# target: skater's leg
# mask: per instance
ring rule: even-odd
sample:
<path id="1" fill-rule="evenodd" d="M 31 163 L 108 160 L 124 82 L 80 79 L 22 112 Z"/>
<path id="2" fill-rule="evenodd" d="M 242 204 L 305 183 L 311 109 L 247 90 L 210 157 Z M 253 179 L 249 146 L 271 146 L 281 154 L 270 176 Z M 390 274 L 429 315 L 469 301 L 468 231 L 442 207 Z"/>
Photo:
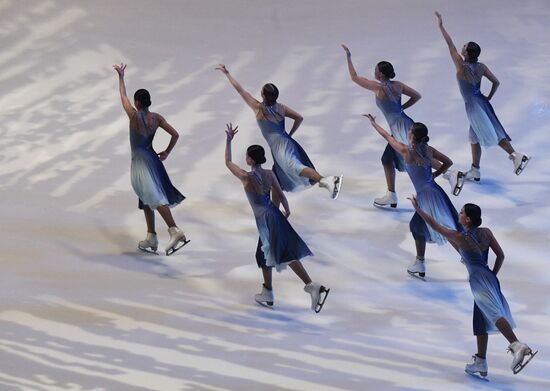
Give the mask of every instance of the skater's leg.
<path id="1" fill-rule="evenodd" d="M 266 267 L 262 267 L 262 272 L 264 283 L 265 288 L 269 290 L 272 290 L 272 268 L 270 267 L 264 266 Z"/>
<path id="2" fill-rule="evenodd" d="M 294 272 L 306 285 L 312 282 L 312 281 L 307 272 L 300 261 L 296 260 L 289 264 L 289 266 Z"/>
<path id="3" fill-rule="evenodd" d="M 510 325 L 506 319 L 502 317 L 498 319 L 495 323 L 495 324 L 498 329 L 507 340 L 511 343 L 518 341 L 518 340 Z"/>
<path id="4" fill-rule="evenodd" d="M 319 183 L 323 177 L 314 169 L 309 167 L 305 167 L 300 173 L 300 176 L 306 177 L 316 183 Z"/>
<path id="5" fill-rule="evenodd" d="M 484 359 L 486 358 L 486 355 L 488 343 L 488 334 L 484 334 L 482 335 L 478 335 L 476 336 L 477 344 L 477 356 Z"/>
<path id="6" fill-rule="evenodd" d="M 386 180 L 388 191 L 393 192 L 395 192 L 395 178 L 396 176 L 395 169 L 396 168 L 391 165 L 383 165 Z"/>
<path id="7" fill-rule="evenodd" d="M 170 210 L 166 205 L 162 205 L 157 208 L 157 209 L 159 213 L 166 223 L 169 228 L 171 227 L 175 227 L 176 225 Z"/>
<path id="8" fill-rule="evenodd" d="M 156 234 L 155 227 L 155 219 L 154 210 L 152 210 L 149 206 L 145 205 L 143 209 L 147 226 L 147 232 L 154 234 Z"/>
<path id="9" fill-rule="evenodd" d="M 415 239 L 416 253 L 418 258 L 424 259 L 425 257 L 426 240 L 418 238 L 419 239 Z"/>
<path id="10" fill-rule="evenodd" d="M 482 151 L 481 147 L 479 143 L 474 143 L 476 144 L 471 144 L 472 164 L 474 167 L 479 169 L 480 165 L 480 161 L 482 153 Z"/>
<path id="11" fill-rule="evenodd" d="M 515 151 L 511 144 L 510 143 L 507 139 L 503 139 L 497 144 L 510 155 L 511 154 Z"/>

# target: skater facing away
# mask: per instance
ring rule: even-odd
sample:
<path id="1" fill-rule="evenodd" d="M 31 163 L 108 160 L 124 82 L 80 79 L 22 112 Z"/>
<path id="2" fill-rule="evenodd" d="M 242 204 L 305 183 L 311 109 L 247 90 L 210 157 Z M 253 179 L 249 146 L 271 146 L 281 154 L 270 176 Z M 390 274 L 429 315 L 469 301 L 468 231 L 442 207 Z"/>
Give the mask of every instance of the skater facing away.
<path id="1" fill-rule="evenodd" d="M 279 273 L 288 265 L 305 284 L 304 290 L 311 295 L 311 308 L 317 313 L 321 310 L 330 290 L 321 285 L 312 281 L 299 259 L 313 255 L 311 251 L 292 227 L 287 220 L 290 210 L 288 202 L 273 171 L 262 168 L 262 164 L 266 161 L 264 148 L 256 144 L 249 147 L 246 154 L 246 163 L 251 167 L 251 171 L 247 172 L 232 162 L 231 142 L 238 131 L 238 127 L 233 128 L 232 124 L 227 124 L 226 137 L 225 162 L 227 167 L 242 183 L 247 197 L 252 208 L 261 240 L 265 263 L 257 262 L 262 271 L 264 281 L 261 293 L 255 295 L 255 301 L 260 304 L 271 308 L 274 303 L 274 295 L 272 285 L 272 270 L 274 266 Z M 277 195 L 284 209 L 284 215 L 272 202 L 270 198 L 270 192 Z"/>
<path id="2" fill-rule="evenodd" d="M 496 115 L 490 102 L 500 83 L 496 77 L 485 64 L 478 62 L 478 58 L 481 52 L 480 46 L 474 42 L 468 42 L 463 46 L 460 55 L 450 36 L 444 27 L 441 14 L 435 11 L 438 22 L 438 26 L 449 49 L 451 57 L 455 66 L 458 85 L 465 104 L 466 113 L 470 124 L 469 139 L 471 145 L 472 163 L 470 170 L 465 173 L 465 179 L 479 182 L 481 177 L 480 166 L 482 151 L 481 147 L 487 147 L 498 145 L 509 154 L 509 159 L 513 161 L 514 171 L 519 176 L 531 158 L 516 152 L 510 143 L 511 139 L 504 129 Z M 480 89 L 483 76 L 487 78 L 492 84 L 490 92 L 487 96 L 483 95 Z"/>
<path id="3" fill-rule="evenodd" d="M 319 174 L 303 149 L 292 137 L 299 127 L 303 120 L 302 116 L 291 108 L 277 102 L 279 92 L 276 86 L 271 83 L 264 85 L 261 92 L 262 102 L 257 100 L 236 81 L 222 63 L 216 69 L 225 74 L 231 84 L 241 96 L 250 108 L 254 111 L 258 125 L 271 150 L 274 161 L 273 170 L 283 190 L 293 192 L 308 188 L 317 183 L 322 187 L 327 189 L 332 199 L 336 199 L 339 194 L 343 179 L 342 175 L 325 177 Z M 285 130 L 285 117 L 291 118 L 295 121 L 288 134 Z M 278 206 L 280 201 L 274 195 L 274 203 Z"/>
<path id="4" fill-rule="evenodd" d="M 408 133 L 414 121 L 403 111 L 421 99 L 421 95 L 414 89 L 399 81 L 392 80 L 395 76 L 393 65 L 387 61 L 380 61 L 376 66 L 374 72 L 375 81 L 357 74 L 351 58 L 351 53 L 348 47 L 342 44 L 347 60 L 348 70 L 352 81 L 362 87 L 371 91 L 375 94 L 375 101 L 377 106 L 383 114 L 390 128 L 392 137 L 401 143 L 408 144 Z M 395 189 L 395 178 L 396 170 L 401 172 L 406 171 L 402 155 L 395 151 L 388 142 L 382 156 L 381 160 L 384 170 L 387 187 L 387 191 L 385 195 L 374 200 L 374 206 L 389 206 L 393 208 L 397 207 L 398 199 Z M 447 170 L 442 175 L 450 182 L 452 193 L 458 195 L 461 189 L 461 174 L 457 171 Z M 410 98 L 403 104 L 401 104 L 402 94 Z"/>
<path id="5" fill-rule="evenodd" d="M 167 225 L 170 238 L 166 248 L 166 255 L 170 255 L 189 242 L 182 231 L 177 226 L 169 208 L 178 204 L 186 198 L 172 185 L 162 162 L 167 158 L 174 147 L 179 137 L 178 132 L 159 114 L 148 111 L 151 101 L 149 92 L 144 89 L 138 89 L 134 95 L 134 108 L 127 97 L 124 76 L 126 65 L 122 64 L 113 66 L 119 76 L 119 89 L 122 105 L 129 118 L 129 130 L 132 155 L 131 168 L 131 180 L 132 186 L 139 199 L 138 208 L 143 209 L 147 226 L 147 235 L 145 240 L 139 242 L 138 248 L 143 251 L 156 253 L 158 246 L 158 241 L 155 229 L 155 210 L 157 210 Z M 159 127 L 166 131 L 171 137 L 168 147 L 164 151 L 157 153 L 153 149 L 152 144 L 156 131 Z"/>
<path id="6" fill-rule="evenodd" d="M 408 137 L 408 145 L 398 141 L 387 131 L 377 124 L 374 116 L 367 114 L 366 116 L 376 131 L 384 138 L 395 151 L 403 156 L 405 168 L 416 191 L 418 201 L 425 211 L 438 221 L 442 225 L 452 229 L 458 229 L 459 225 L 457 212 L 447 195 L 433 179 L 438 176 L 452 165 L 452 161 L 445 155 L 427 144 L 429 140 L 427 127 L 421 123 L 415 123 L 411 126 Z M 445 237 L 430 227 L 415 213 L 410 222 L 410 230 L 415 241 L 416 251 L 416 258 L 409 266 L 407 270 L 410 275 L 424 279 L 426 271 L 425 254 L 426 242 L 435 243 L 441 245 L 445 243 Z M 439 162 L 439 168 L 432 173 L 432 160 Z"/>
<path id="7" fill-rule="evenodd" d="M 488 368 L 486 357 L 488 341 L 488 333 L 500 331 L 510 344 L 507 350 L 512 353 L 513 357 L 511 368 L 515 374 L 522 370 L 537 352 L 533 352 L 530 347 L 519 341 L 513 330 L 515 326 L 508 304 L 500 289 L 500 284 L 496 275 L 504 262 L 504 253 L 490 229 L 482 227 L 481 209 L 476 204 L 465 204 L 459 214 L 459 222 L 464 229 L 460 231 L 450 229 L 440 224 L 424 211 L 416 198 L 412 196 L 411 201 L 418 215 L 431 227 L 446 238 L 462 257 L 462 261 L 466 267 L 469 275 L 469 282 L 474 299 L 473 322 L 473 331 L 477 341 L 477 352 L 473 357 L 473 363 L 466 365 L 465 370 L 468 374 L 478 374 L 483 377 L 487 376 Z M 497 256 L 492 270 L 488 267 L 488 259 L 489 249 Z"/>

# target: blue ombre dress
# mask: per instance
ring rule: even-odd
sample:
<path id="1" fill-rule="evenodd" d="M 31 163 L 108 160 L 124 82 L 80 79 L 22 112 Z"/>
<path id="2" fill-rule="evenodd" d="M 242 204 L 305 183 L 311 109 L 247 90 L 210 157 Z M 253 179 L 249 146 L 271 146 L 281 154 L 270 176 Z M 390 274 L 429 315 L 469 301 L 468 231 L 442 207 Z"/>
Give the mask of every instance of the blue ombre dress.
<path id="1" fill-rule="evenodd" d="M 260 172 L 254 171 L 248 173 L 249 179 L 249 185 L 244 189 L 253 211 L 260 238 L 260 243 L 264 264 L 259 260 L 257 255 L 258 266 L 275 267 L 277 271 L 285 270 L 286 265 L 294 261 L 313 255 L 309 248 L 292 227 L 287 219 L 277 207 L 271 202 L 270 195 L 271 184 L 267 176 L 267 171 Z"/>
<path id="2" fill-rule="evenodd" d="M 314 166 L 305 152 L 302 148 L 285 130 L 285 119 L 284 114 L 285 106 L 277 103 L 271 106 L 267 106 L 263 102 L 257 115 L 257 121 L 263 136 L 269 145 L 274 161 L 273 171 L 278 179 L 282 189 L 285 191 L 294 192 L 299 191 L 312 186 L 316 183 L 306 177 L 300 176 L 300 172 L 307 167 L 314 169 Z"/>
<path id="3" fill-rule="evenodd" d="M 420 208 L 432 217 L 440 224 L 452 230 L 460 230 L 461 226 L 458 222 L 458 214 L 447 195 L 440 186 L 436 183 L 432 177 L 431 154 L 426 143 L 418 143 L 415 150 L 411 150 L 411 154 L 415 161 L 411 163 L 405 161 L 405 168 L 412 182 L 416 192 L 416 197 Z M 436 243 L 440 245 L 446 242 L 444 236 L 434 230 L 428 225 L 424 221 L 416 212 L 410 222 L 409 226 L 415 240 L 424 240 L 431 243 Z"/>
<path id="4" fill-rule="evenodd" d="M 384 116 L 390 128 L 391 133 L 394 138 L 405 145 L 409 145 L 408 133 L 414 121 L 404 113 L 401 103 L 401 93 L 397 91 L 392 81 L 382 83 L 382 89 L 388 99 L 381 99 L 376 95 L 376 104 Z M 403 157 L 392 148 L 388 143 L 382 156 L 381 160 L 384 165 L 389 165 L 394 167 L 401 172 L 405 170 Z"/>
<path id="5" fill-rule="evenodd" d="M 498 331 L 495 324 L 498 319 L 505 318 L 513 329 L 515 325 L 507 302 L 500 289 L 500 285 L 497 277 L 493 271 L 488 268 L 488 257 L 490 237 L 485 228 L 473 228 L 463 234 L 465 239 L 458 249 L 469 275 L 469 281 L 474 300 L 473 323 L 474 335 L 481 335 L 489 333 L 494 333 Z"/>
<path id="6" fill-rule="evenodd" d="M 475 63 L 463 62 L 464 73 L 466 80 L 457 77 L 459 88 L 465 103 L 466 112 L 470 123 L 469 136 L 469 140 L 471 144 L 479 144 L 485 147 L 496 145 L 503 139 L 511 140 L 498 119 L 488 99 L 480 92 L 481 81 L 483 74 L 483 65 L 480 63 Z"/>
<path id="7" fill-rule="evenodd" d="M 139 111 L 136 113 L 137 129 L 130 128 L 130 142 L 132 155 L 131 166 L 131 180 L 132 186 L 139 199 L 139 208 L 143 209 L 145 205 L 155 210 L 158 206 L 165 205 L 171 207 L 177 205 L 186 198 L 173 186 L 163 165 L 157 154 L 153 149 L 152 144 L 156 129 L 147 125 L 145 117 L 145 113 Z"/>

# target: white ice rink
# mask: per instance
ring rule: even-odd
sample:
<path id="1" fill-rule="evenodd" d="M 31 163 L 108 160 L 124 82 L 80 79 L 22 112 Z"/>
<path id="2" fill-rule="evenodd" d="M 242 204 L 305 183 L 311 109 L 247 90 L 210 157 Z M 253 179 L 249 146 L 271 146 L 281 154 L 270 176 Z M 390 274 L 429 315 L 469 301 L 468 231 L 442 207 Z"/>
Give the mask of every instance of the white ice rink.
<path id="1" fill-rule="evenodd" d="M 401 1 L 259 0 L 129 1 L 52 1 L 0 0 L 0 391 L 23 390 L 159 390 L 480 390 L 529 391 L 550 389 L 550 199 L 550 1 Z M 500 335 L 490 336 L 488 382 L 465 375 L 463 368 L 476 348 L 471 323 L 473 301 L 465 269 L 452 247 L 427 245 L 428 282 L 407 276 L 406 267 L 414 257 L 414 243 L 407 227 L 413 212 L 405 197 L 414 191 L 406 174 L 397 174 L 398 208 L 389 212 L 372 207 L 372 200 L 386 190 L 380 156 L 386 144 L 360 115 L 371 112 L 386 126 L 371 93 L 350 81 L 341 42 L 350 46 L 358 73 L 371 77 L 378 60 L 392 61 L 399 79 L 419 91 L 424 98 L 406 112 L 429 126 L 432 145 L 450 156 L 459 170 L 469 168 L 468 124 L 450 56 L 436 24 L 434 10 L 439 10 L 457 46 L 472 39 L 482 46 L 481 58 L 502 82 L 491 103 L 518 150 L 534 157 L 523 175 L 515 176 L 505 153 L 497 147 L 483 152 L 481 184 L 467 183 L 455 206 L 474 201 L 482 207 L 484 224 L 492 229 L 507 255 L 499 279 L 516 321 L 518 337 L 540 352 L 521 374 L 512 375 L 506 340 Z M 258 233 L 242 187 L 224 166 L 225 122 L 237 123 L 241 130 L 234 143 L 234 160 L 244 166 L 244 148 L 253 143 L 265 144 L 251 111 L 215 67 L 221 61 L 257 98 L 262 84 L 273 81 L 281 90 L 281 100 L 306 118 L 295 136 L 322 174 L 345 173 L 344 189 L 338 201 L 330 201 L 325 190 L 316 188 L 288 196 L 292 212 L 290 221 L 316 255 L 303 262 L 314 279 L 332 288 L 324 309 L 319 315 L 308 309 L 309 299 L 297 277 L 289 271 L 274 275 L 276 305 L 272 311 L 256 305 L 251 298 L 260 290 L 261 274 L 254 261 Z M 142 87 L 151 90 L 154 111 L 161 112 L 182 136 L 165 164 L 171 179 L 188 199 L 172 211 L 192 243 L 172 257 L 148 255 L 135 250 L 146 226 L 130 184 L 130 155 L 127 118 L 120 105 L 116 73 L 110 65 L 126 61 L 128 95 Z M 157 230 L 163 247 L 169 234 L 158 217 Z M 159 133 L 154 145 L 163 149 L 169 137 Z"/>

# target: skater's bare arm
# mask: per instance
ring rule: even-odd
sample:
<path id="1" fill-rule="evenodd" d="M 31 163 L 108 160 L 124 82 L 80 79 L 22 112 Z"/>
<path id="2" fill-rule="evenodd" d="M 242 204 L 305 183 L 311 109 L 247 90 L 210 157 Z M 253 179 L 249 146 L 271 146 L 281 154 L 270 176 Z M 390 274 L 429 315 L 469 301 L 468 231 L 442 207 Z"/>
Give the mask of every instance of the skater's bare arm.
<path id="1" fill-rule="evenodd" d="M 348 68 L 349 73 L 352 80 L 354 82 L 362 87 L 370 90 L 376 92 L 380 89 L 380 83 L 376 81 L 370 80 L 364 77 L 358 76 L 351 59 L 351 53 L 346 45 L 342 44 L 342 47 L 346 53 Z"/>
<path id="2" fill-rule="evenodd" d="M 231 84 L 241 96 L 246 103 L 256 112 L 260 107 L 260 102 L 257 100 L 236 81 L 229 72 L 226 68 L 224 64 L 220 64 L 216 69 L 220 71 L 225 74 Z"/>
<path id="3" fill-rule="evenodd" d="M 238 131 L 238 126 L 234 128 L 231 123 L 226 125 L 227 129 L 226 130 L 226 138 L 225 159 L 225 163 L 228 169 L 238 178 L 244 183 L 245 183 L 248 177 L 247 172 L 239 167 L 239 166 L 232 162 L 232 158 L 231 143 L 233 138 Z"/>
<path id="4" fill-rule="evenodd" d="M 429 147 L 432 152 L 433 159 L 437 160 L 437 161 L 441 162 L 441 165 L 432 173 L 432 177 L 435 178 L 445 172 L 451 167 L 453 163 L 451 159 L 445 155 L 434 148 L 433 147 Z M 433 167 L 433 162 L 432 165 Z"/>
<path id="5" fill-rule="evenodd" d="M 402 94 L 403 94 L 410 97 L 410 99 L 405 102 L 402 106 L 403 111 L 404 110 L 408 108 L 414 104 L 421 99 L 421 94 L 417 92 L 417 91 L 403 83 L 399 82 L 395 82 L 402 86 Z"/>
<path id="6" fill-rule="evenodd" d="M 403 144 L 398 141 L 388 132 L 383 128 L 376 123 L 376 118 L 370 114 L 364 114 L 363 116 L 367 117 L 373 127 L 390 145 L 393 149 L 402 155 L 406 154 L 408 149 L 407 145 Z"/>
<path id="7" fill-rule="evenodd" d="M 423 211 L 420 207 L 415 196 L 409 197 L 408 198 L 411 202 L 415 210 L 426 223 L 431 226 L 434 230 L 438 232 L 448 239 L 455 248 L 458 248 L 458 244 L 462 238 L 462 234 L 456 230 L 452 230 L 440 224 L 431 216 Z"/>
<path id="8" fill-rule="evenodd" d="M 280 201 L 284 209 L 285 213 L 284 213 L 286 217 L 289 217 L 291 212 L 289 206 L 288 201 L 275 175 L 271 170 L 270 172 L 271 177 L 272 175 L 272 194 L 276 195 Z"/>
<path id="9" fill-rule="evenodd" d="M 179 134 L 161 115 L 157 114 L 159 123 L 159 127 L 166 131 L 171 137 L 169 144 L 166 149 L 158 154 L 161 161 L 164 161 L 168 156 L 176 144 L 179 138 Z"/>
<path id="10" fill-rule="evenodd" d="M 504 253 L 498 242 L 492 233 L 488 228 L 484 228 L 488 233 L 490 235 L 490 239 L 489 246 L 494 253 L 495 253 L 496 257 L 493 269 L 493 273 L 497 274 L 502 266 L 504 259 L 505 258 Z"/>
<path id="11" fill-rule="evenodd" d="M 130 101 L 127 96 L 125 83 L 124 79 L 124 75 L 126 67 L 126 64 L 120 63 L 122 64 L 117 64 L 113 65 L 113 69 L 114 68 L 118 74 L 119 78 L 119 90 L 122 103 L 124 109 L 130 119 L 132 118 L 136 111 L 136 110 L 132 105 Z"/>
<path id="12" fill-rule="evenodd" d="M 438 12 L 434 12 L 438 20 L 438 25 L 444 39 L 448 46 L 453 62 L 455 65 L 457 72 L 461 72 L 462 68 L 462 57 L 458 52 L 450 36 L 446 30 L 443 25 L 442 18 L 441 14 Z"/>
<path id="13" fill-rule="evenodd" d="M 294 120 L 293 126 L 289 132 L 289 135 L 292 136 L 297 130 L 303 121 L 303 117 L 298 113 L 292 109 L 288 107 L 285 107 L 285 117 L 288 117 Z"/>
<path id="14" fill-rule="evenodd" d="M 500 84 L 499 80 L 496 77 L 489 69 L 486 65 L 482 64 L 483 74 L 483 76 L 487 77 L 491 82 L 492 84 L 490 92 L 487 96 L 488 101 L 489 100 L 493 97 L 497 90 Z"/>

